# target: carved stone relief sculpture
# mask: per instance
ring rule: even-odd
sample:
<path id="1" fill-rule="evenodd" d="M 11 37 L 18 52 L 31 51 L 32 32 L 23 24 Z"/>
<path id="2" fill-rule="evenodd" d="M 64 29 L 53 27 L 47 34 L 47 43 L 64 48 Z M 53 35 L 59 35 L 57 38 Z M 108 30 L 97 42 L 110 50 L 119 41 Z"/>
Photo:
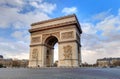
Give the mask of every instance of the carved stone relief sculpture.
<path id="1" fill-rule="evenodd" d="M 64 54 L 64 59 L 71 59 L 72 57 L 72 47 L 69 45 L 63 47 L 64 51 L 64 53 L 63 56 Z"/>
<path id="2" fill-rule="evenodd" d="M 33 49 L 32 54 L 32 59 L 37 59 L 38 55 L 38 49 L 34 48 L 36 49 Z"/>
<path id="3" fill-rule="evenodd" d="M 32 41 L 30 42 L 35 43 L 41 42 L 41 37 L 32 37 Z"/>
<path id="4" fill-rule="evenodd" d="M 81 27 L 79 23 L 75 14 L 73 15 L 71 15 L 62 17 L 49 20 L 38 22 L 31 24 L 31 28 L 29 30 L 31 39 L 30 44 L 30 57 L 29 65 L 28 65 L 31 69 L 31 67 L 35 68 L 42 67 L 52 67 L 54 62 L 54 57 L 55 57 L 54 53 L 57 53 L 53 51 L 55 50 L 54 47 L 57 42 L 58 44 L 58 63 L 58 67 L 79 67 L 79 66 L 81 63 L 81 48 L 80 37 L 82 33 Z"/>
<path id="5" fill-rule="evenodd" d="M 65 39 L 74 38 L 74 36 L 73 31 L 69 31 L 71 32 L 65 32 L 61 34 L 61 39 Z"/>

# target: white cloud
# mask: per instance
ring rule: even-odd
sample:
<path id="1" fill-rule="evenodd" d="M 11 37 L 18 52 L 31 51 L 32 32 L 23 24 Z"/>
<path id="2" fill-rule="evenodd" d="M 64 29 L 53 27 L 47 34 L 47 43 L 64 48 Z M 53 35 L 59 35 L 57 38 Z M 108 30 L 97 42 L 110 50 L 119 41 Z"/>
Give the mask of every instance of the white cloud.
<path id="1" fill-rule="evenodd" d="M 16 41 L 12 42 L 3 37 L 0 37 L 0 48 L 1 54 L 5 56 L 5 57 L 24 58 L 28 58 L 29 54 L 29 39 L 28 28 L 29 28 L 31 23 L 47 19 L 51 18 L 47 15 L 50 14 L 55 10 L 56 6 L 56 4 L 49 3 L 42 0 L 4 0 L 0 0 L 0 11 L 1 9 L 0 16 L 0 28 L 6 28 L 10 27 L 14 29 L 14 30 L 11 35 L 12 37 L 16 39 Z M 91 23 L 81 23 L 82 29 L 83 29 L 82 40 L 82 54 L 83 62 L 94 63 L 95 63 L 96 59 L 106 57 L 115 57 L 120 56 L 120 44 L 119 46 L 120 40 L 120 10 L 119 8 L 118 15 L 112 15 L 109 13 L 111 10 L 110 8 L 110 10 L 96 14 L 93 19 L 100 20 L 99 22 L 95 24 Z M 67 7 L 62 10 L 62 13 L 69 14 L 78 12 L 76 7 Z M 19 13 L 22 11 L 24 12 L 24 9 L 26 6 L 34 7 L 35 9 L 31 11 L 25 12 L 27 13 Z M 101 32 L 100 37 L 97 33 L 98 31 L 102 31 L 102 34 Z M 5 5 L 8 4 L 9 4 L 9 6 Z M 57 52 L 56 49 L 55 52 Z M 29 7 L 27 8 L 30 9 Z"/>
<path id="2" fill-rule="evenodd" d="M 24 4 L 23 0 L 11 0 L 13 1 L 9 0 L 0 0 L 0 5 L 4 6 L 8 4 L 9 4 L 10 7 L 16 7 L 21 8 Z"/>
<path id="3" fill-rule="evenodd" d="M 107 10 L 109 11 L 105 11 L 97 14 L 92 17 L 94 21 L 95 20 L 103 20 L 108 16 L 109 16 L 112 9 Z"/>
<path id="4" fill-rule="evenodd" d="M 77 8 L 75 7 L 65 7 L 64 9 L 63 7 L 62 13 L 69 14 L 76 13 L 77 12 Z"/>
<path id="5" fill-rule="evenodd" d="M 23 32 L 19 31 L 16 31 L 11 35 L 16 38 L 22 39 L 23 35 Z"/>
<path id="6" fill-rule="evenodd" d="M 2 55 L 6 58 L 17 58 L 18 56 L 18 59 L 23 58 L 23 59 L 27 59 L 29 54 L 29 50 L 28 52 L 29 48 L 28 44 L 21 41 L 13 42 L 2 42 L 4 41 L 0 42 L 0 50 Z"/>
<path id="7" fill-rule="evenodd" d="M 112 51 L 110 50 L 111 52 L 109 52 L 109 50 L 107 49 L 106 50 L 103 48 L 102 49 L 99 49 L 99 51 L 95 51 L 95 50 L 92 51 L 92 50 L 85 50 L 85 49 L 82 49 L 82 62 L 84 63 L 85 62 L 92 64 L 96 63 L 96 59 L 106 58 L 106 57 L 115 57 L 116 58 L 120 56 L 120 53 L 116 53 L 116 52 L 119 52 L 115 50 L 115 51 L 113 51 L 113 48 Z M 114 52 L 114 53 L 111 53 L 111 52 Z M 120 50 L 119 50 L 120 51 Z"/>
<path id="8" fill-rule="evenodd" d="M 40 3 L 44 1 L 45 0 L 25 0 L 23 1 L 34 2 L 39 2 Z"/>
<path id="9" fill-rule="evenodd" d="M 11 25 L 18 29 L 20 25 L 22 27 L 30 26 L 31 23 L 36 22 L 43 20 L 49 19 L 50 17 L 49 18 L 48 13 L 52 13 L 53 11 L 54 9 L 55 11 L 56 5 L 57 4 L 46 3 L 48 2 L 43 2 L 38 4 L 38 2 L 36 1 L 32 1 L 26 2 L 22 0 L 13 0 L 14 2 L 19 3 L 19 6 L 23 6 L 20 8 L 16 6 L 17 7 L 11 7 L 5 4 L 9 4 L 14 6 L 13 2 L 12 4 L 9 0 L 3 1 L 4 0 L 0 1 L 1 4 L 4 4 L 2 5 L 0 5 L 0 11 L 1 9 L 0 16 L 0 28 L 7 28 L 11 26 Z M 35 7 L 35 9 L 30 11 L 26 13 L 21 13 L 19 12 L 24 11 L 25 7 L 29 5 L 30 6 L 32 6 L 31 3 L 36 3 L 38 7 L 39 8 Z M 20 3 L 19 1 L 20 1 L 22 2 Z M 9 11 L 9 15 L 8 13 Z M 17 27 L 16 25 L 17 23 Z"/>
<path id="10" fill-rule="evenodd" d="M 29 53 L 28 52 L 26 53 L 20 53 L 19 55 L 17 54 L 8 53 L 7 55 L 6 56 L 5 54 L 6 58 L 19 59 L 29 59 Z"/>
<path id="11" fill-rule="evenodd" d="M 29 44 L 30 40 L 29 37 L 30 39 L 29 35 L 30 36 L 28 32 L 28 28 L 30 28 L 30 24 L 43 20 L 49 19 L 50 17 L 49 18 L 48 14 L 53 12 L 54 9 L 55 11 L 56 5 L 57 4 L 53 4 L 46 2 L 45 2 L 42 0 L 11 0 L 13 1 L 9 0 L 0 0 L 0 11 L 1 9 L 0 16 L 0 28 L 3 28 L 3 30 L 6 30 L 6 33 L 9 27 L 11 32 L 12 30 L 12 34 L 10 31 L 9 37 L 11 37 L 12 38 L 7 38 L 3 36 L 0 37 L 0 52 L 1 52 L 0 54 L 4 55 L 5 58 L 30 58 L 28 57 L 29 55 Z M 36 5 L 41 6 L 40 8 L 34 7 L 34 10 L 30 10 L 32 6 L 31 3 L 33 2 L 40 3 Z M 27 11 L 26 13 L 26 9 L 31 11 Z M 26 8 L 27 7 L 29 8 Z"/>
<path id="12" fill-rule="evenodd" d="M 83 27 L 82 28 L 83 33 L 90 34 L 92 34 L 96 33 L 96 29 L 94 25 L 91 23 L 81 23 L 81 26 L 85 26 Z"/>
<path id="13" fill-rule="evenodd" d="M 56 4 L 51 4 L 46 2 L 42 3 L 34 2 L 29 3 L 34 7 L 38 9 L 36 10 L 38 10 L 48 13 L 52 13 L 55 8 L 56 8 Z"/>
<path id="14" fill-rule="evenodd" d="M 108 36 L 110 35 L 108 34 L 112 35 L 110 34 L 114 34 L 114 32 L 118 32 L 120 29 L 120 16 L 119 15 L 117 16 L 110 15 L 112 16 L 107 17 L 102 21 L 97 24 L 97 28 L 103 31 L 104 31 L 103 35 Z"/>
<path id="15" fill-rule="evenodd" d="M 120 55 L 120 43 L 119 45 L 120 39 L 119 41 L 120 37 L 120 16 L 118 11 L 118 15 L 114 16 L 116 15 L 111 15 L 104 17 L 104 19 L 100 21 L 95 24 L 87 23 L 82 23 L 81 26 L 82 24 L 83 33 L 81 39 L 82 37 L 82 52 L 83 62 L 94 63 L 95 63 L 96 59 L 100 58 L 109 57 L 119 57 Z M 101 33 L 100 34 L 96 32 L 98 32 L 101 31 Z"/>
<path id="16" fill-rule="evenodd" d="M 16 30 L 18 31 L 14 31 L 11 35 L 12 37 L 19 41 L 21 41 L 25 42 L 29 44 L 30 40 L 30 34 L 28 34 L 28 31 L 24 30 Z"/>
<path id="17" fill-rule="evenodd" d="M 118 11 L 118 15 L 120 15 L 120 8 Z"/>

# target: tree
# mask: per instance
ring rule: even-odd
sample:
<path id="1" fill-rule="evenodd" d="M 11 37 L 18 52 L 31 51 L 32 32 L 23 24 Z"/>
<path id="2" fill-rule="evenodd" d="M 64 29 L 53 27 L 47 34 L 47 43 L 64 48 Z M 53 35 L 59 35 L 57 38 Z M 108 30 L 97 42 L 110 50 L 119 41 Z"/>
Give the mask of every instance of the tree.
<path id="1" fill-rule="evenodd" d="M 20 67 L 20 63 L 19 60 L 13 60 L 12 67 Z"/>
<path id="2" fill-rule="evenodd" d="M 0 64 L 0 68 L 4 67 L 3 66 L 3 64 Z"/>

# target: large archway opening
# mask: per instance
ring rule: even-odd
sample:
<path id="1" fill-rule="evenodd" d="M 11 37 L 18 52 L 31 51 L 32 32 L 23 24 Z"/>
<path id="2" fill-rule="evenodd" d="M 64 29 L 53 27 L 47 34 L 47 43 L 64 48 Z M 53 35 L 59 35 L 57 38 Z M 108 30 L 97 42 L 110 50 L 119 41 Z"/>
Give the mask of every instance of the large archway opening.
<path id="1" fill-rule="evenodd" d="M 58 41 L 54 46 L 54 66 L 57 66 L 58 64 Z"/>
<path id="2" fill-rule="evenodd" d="M 55 36 L 51 36 L 47 38 L 45 42 L 46 48 L 46 59 L 45 64 L 46 62 L 46 67 L 52 67 L 57 66 L 58 62 L 58 40 Z"/>

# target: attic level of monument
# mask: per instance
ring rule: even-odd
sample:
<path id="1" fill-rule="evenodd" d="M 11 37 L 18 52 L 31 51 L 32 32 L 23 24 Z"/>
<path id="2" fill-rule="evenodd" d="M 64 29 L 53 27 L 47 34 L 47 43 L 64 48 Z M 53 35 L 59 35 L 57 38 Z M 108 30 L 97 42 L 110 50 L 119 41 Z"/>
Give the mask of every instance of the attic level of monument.
<path id="1" fill-rule="evenodd" d="M 80 44 L 81 35 L 82 31 L 79 23 L 77 19 L 76 15 L 68 15 L 70 16 L 66 16 L 58 18 L 48 20 L 36 23 L 31 24 L 31 29 L 29 31 L 31 36 L 30 51 L 29 63 L 29 67 L 52 67 L 53 65 L 54 50 L 54 46 L 57 42 L 58 44 L 58 67 L 79 67 L 80 64 L 81 66 L 81 42 Z"/>
<path id="2" fill-rule="evenodd" d="M 82 31 L 79 23 L 77 18 L 75 14 L 71 15 L 65 16 L 64 17 L 56 18 L 52 19 L 39 22 L 31 24 L 32 27 L 33 28 L 28 31 L 31 33 L 36 31 L 40 31 L 54 28 L 63 27 L 70 25 L 76 25 L 77 28 L 80 33 L 82 33 Z"/>

